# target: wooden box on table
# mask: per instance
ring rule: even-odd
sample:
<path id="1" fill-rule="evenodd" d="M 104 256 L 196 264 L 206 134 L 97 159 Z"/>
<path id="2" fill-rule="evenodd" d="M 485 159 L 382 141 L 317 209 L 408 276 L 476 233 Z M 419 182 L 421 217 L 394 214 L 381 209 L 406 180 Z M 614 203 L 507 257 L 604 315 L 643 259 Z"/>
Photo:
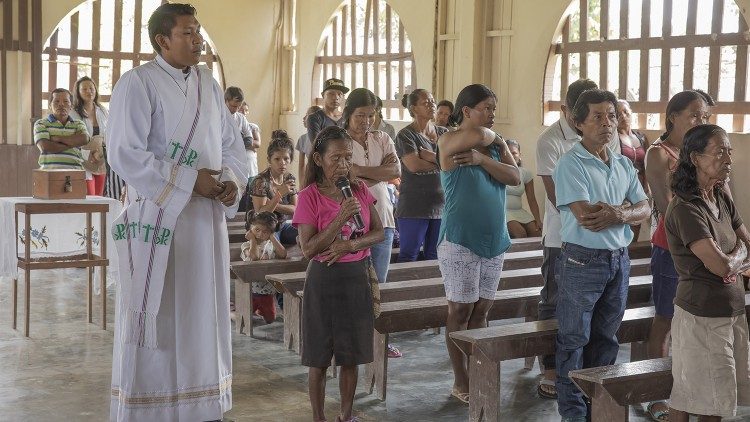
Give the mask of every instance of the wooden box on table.
<path id="1" fill-rule="evenodd" d="M 33 172 L 33 180 L 32 197 L 39 199 L 85 199 L 87 191 L 85 177 L 85 171 L 81 170 L 61 169 L 50 169 L 48 170 L 36 169 Z"/>

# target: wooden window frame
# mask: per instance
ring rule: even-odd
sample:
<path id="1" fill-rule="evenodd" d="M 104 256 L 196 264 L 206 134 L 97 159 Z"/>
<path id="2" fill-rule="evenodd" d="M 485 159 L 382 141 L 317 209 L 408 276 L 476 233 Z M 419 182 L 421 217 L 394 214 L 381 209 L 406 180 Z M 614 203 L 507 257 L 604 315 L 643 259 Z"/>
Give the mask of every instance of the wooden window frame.
<path id="1" fill-rule="evenodd" d="M 132 61 L 132 68 L 154 59 L 156 52 L 141 52 L 141 26 L 137 24 L 133 25 L 133 41 L 131 52 L 115 51 L 123 49 L 123 0 L 112 0 L 114 9 L 113 22 L 113 49 L 109 51 L 100 49 L 101 2 L 106 0 L 99 0 L 91 3 L 93 8 L 91 27 L 91 49 L 78 49 L 79 24 L 80 8 L 86 5 L 86 1 L 79 4 L 71 15 L 60 22 L 44 46 L 42 53 L 47 55 L 47 59 L 41 61 L 48 70 L 47 87 L 45 91 L 40 85 L 41 99 L 49 101 L 49 92 L 57 87 L 57 72 L 60 56 L 69 58 L 69 75 L 68 88 L 72 91 L 78 76 L 78 65 L 90 66 L 91 71 L 89 75 L 99 86 L 97 90 L 103 85 L 100 76 L 101 59 L 112 60 L 112 78 L 111 85 L 113 89 L 121 74 L 121 64 L 125 61 Z M 211 70 L 217 65 L 220 77 L 219 82 L 223 89 L 225 80 L 220 57 L 213 50 L 210 43 L 206 42 L 206 49 L 200 60 Z M 58 32 L 63 25 L 69 25 L 71 36 L 71 46 L 67 47 L 58 47 Z M 134 22 L 141 22 L 143 15 L 143 0 L 135 0 L 134 13 Z M 99 101 L 106 104 L 110 101 L 111 95 L 99 94 Z M 87 63 L 80 63 L 78 59 L 91 59 L 91 66 Z M 163 5 L 167 0 L 161 0 Z"/>
<path id="2" fill-rule="evenodd" d="M 386 0 L 366 0 L 363 28 L 357 25 L 357 3 L 365 0 L 344 0 L 334 13 L 323 33 L 313 69 L 311 94 L 313 104 L 323 107 L 320 90 L 324 81 L 330 78 L 339 78 L 351 89 L 365 86 L 380 97 L 383 102 L 384 119 L 395 120 L 405 120 L 410 118 L 407 111 L 401 107 L 401 97 L 409 86 L 416 88 L 416 68 L 412 50 L 406 47 L 407 34 L 402 21 Z M 385 45 L 380 45 L 380 26 L 371 24 L 378 21 L 383 13 L 385 20 Z M 365 35 L 372 32 L 372 37 L 364 36 L 364 45 L 359 45 L 357 35 L 363 31 Z M 380 92 L 387 94 L 397 92 L 393 89 L 398 89 L 399 99 L 389 98 Z M 395 43 L 393 27 L 398 19 L 398 41 Z M 370 78 L 370 70 L 375 76 L 383 66 L 385 76 Z M 405 83 L 408 62 L 410 66 L 410 84 Z M 394 86 L 393 73 L 397 73 L 398 86 Z M 364 53 L 362 54 L 346 54 L 347 51 Z M 373 53 L 369 53 L 371 37 Z M 357 79 L 361 70 L 362 80 Z M 391 70 L 394 63 L 397 71 Z M 381 2 L 385 7 L 381 9 Z"/>
<path id="3" fill-rule="evenodd" d="M 718 99 L 722 47 L 736 46 L 735 79 L 733 101 L 717 101 L 712 111 L 712 122 L 719 114 L 732 116 L 731 132 L 745 132 L 750 128 L 745 123 L 745 116 L 750 113 L 750 103 L 746 95 L 748 48 L 750 41 L 747 36 L 748 25 L 740 11 L 737 32 L 722 32 L 725 2 L 731 2 L 738 7 L 734 0 L 713 0 L 711 34 L 698 34 L 696 30 L 698 10 L 698 0 L 663 0 L 663 15 L 661 36 L 651 36 L 651 0 L 641 0 L 641 19 L 639 36 L 630 38 L 622 34 L 629 32 L 629 7 L 632 0 L 620 0 L 619 38 L 606 39 L 609 32 L 610 0 L 600 0 L 600 39 L 588 39 L 588 0 L 573 0 L 561 27 L 551 48 L 545 74 L 543 111 L 545 116 L 549 113 L 558 111 L 564 100 L 569 80 L 571 54 L 578 54 L 580 77 L 589 77 L 587 53 L 599 53 L 599 87 L 613 91 L 622 99 L 622 92 L 628 93 L 628 51 L 640 51 L 638 98 L 628 99 L 636 119 L 633 128 L 646 128 L 647 114 L 659 114 L 662 128 L 665 120 L 664 114 L 670 95 L 671 49 L 684 49 L 683 74 L 683 90 L 693 89 L 695 48 L 709 48 L 708 86 L 706 90 L 714 99 Z M 649 101 L 649 53 L 653 49 L 661 52 L 658 101 Z M 677 1 L 688 1 L 685 35 L 673 35 L 673 4 Z M 618 87 L 608 86 L 608 52 L 619 52 Z M 561 68 L 559 100 L 552 100 L 556 65 L 559 59 Z M 571 19 L 575 13 L 579 13 L 578 39 L 571 41 L 572 32 Z M 578 11 L 571 10 L 577 2 Z"/>

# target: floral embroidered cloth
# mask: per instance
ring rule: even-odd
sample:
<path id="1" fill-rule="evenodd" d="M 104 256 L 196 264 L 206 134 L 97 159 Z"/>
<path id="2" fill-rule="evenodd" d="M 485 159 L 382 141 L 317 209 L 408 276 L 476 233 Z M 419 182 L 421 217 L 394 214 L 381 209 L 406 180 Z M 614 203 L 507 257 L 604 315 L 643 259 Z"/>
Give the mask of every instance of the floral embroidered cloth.
<path id="1" fill-rule="evenodd" d="M 85 214 L 32 214 L 31 219 L 31 229 L 28 237 L 24 230 L 24 215 L 19 213 L 18 231 L 15 230 L 15 204 L 20 203 L 105 203 L 109 205 L 109 211 L 106 216 L 108 232 L 108 284 L 114 284 L 118 279 L 118 261 L 110 228 L 114 219 L 121 212 L 121 203 L 114 199 L 89 195 L 86 200 L 44 200 L 27 197 L 0 197 L 0 277 L 18 278 L 18 271 L 16 254 L 23 256 L 26 239 L 31 243 L 31 258 L 72 256 L 86 252 L 85 237 Z M 92 218 L 92 243 L 95 254 L 99 254 L 101 239 L 99 213 L 93 213 Z"/>

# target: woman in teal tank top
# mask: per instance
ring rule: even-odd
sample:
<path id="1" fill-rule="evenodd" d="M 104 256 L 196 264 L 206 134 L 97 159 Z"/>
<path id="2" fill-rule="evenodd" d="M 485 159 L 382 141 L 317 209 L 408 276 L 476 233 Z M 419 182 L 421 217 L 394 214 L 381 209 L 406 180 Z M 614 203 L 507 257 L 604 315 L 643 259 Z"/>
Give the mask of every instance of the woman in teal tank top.
<path id="1" fill-rule="evenodd" d="M 505 186 L 520 184 L 520 173 L 504 140 L 492 131 L 496 101 L 496 95 L 483 84 L 468 85 L 459 93 L 452 117 L 459 127 L 456 131 L 446 133 L 438 139 L 438 156 L 445 199 L 442 224 L 439 237 L 438 258 L 449 306 L 446 327 L 446 342 L 454 373 L 454 385 L 451 395 L 468 404 L 468 371 L 463 354 L 447 336 L 451 332 L 487 326 L 487 316 L 497 290 L 505 251 L 511 246 L 505 219 Z"/>

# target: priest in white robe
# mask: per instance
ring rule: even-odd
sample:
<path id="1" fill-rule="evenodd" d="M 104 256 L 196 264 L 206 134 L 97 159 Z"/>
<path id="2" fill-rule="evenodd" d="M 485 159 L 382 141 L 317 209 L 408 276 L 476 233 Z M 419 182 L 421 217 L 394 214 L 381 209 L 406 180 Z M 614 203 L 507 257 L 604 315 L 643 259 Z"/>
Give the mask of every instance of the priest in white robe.
<path id="1" fill-rule="evenodd" d="M 118 286 L 113 361 L 110 420 L 115 421 L 219 421 L 231 407 L 232 362 L 229 299 L 229 251 L 226 218 L 234 215 L 242 192 L 238 192 L 248 177 L 247 163 L 241 136 L 224 103 L 222 90 L 205 66 L 197 66 L 204 45 L 194 7 L 182 4 L 168 3 L 158 7 L 149 20 L 149 36 L 158 54 L 156 59 L 124 73 L 113 90 L 107 132 L 109 161 L 113 170 L 125 180 L 127 187 L 125 207 L 111 229 L 121 264 L 121 279 Z"/>

